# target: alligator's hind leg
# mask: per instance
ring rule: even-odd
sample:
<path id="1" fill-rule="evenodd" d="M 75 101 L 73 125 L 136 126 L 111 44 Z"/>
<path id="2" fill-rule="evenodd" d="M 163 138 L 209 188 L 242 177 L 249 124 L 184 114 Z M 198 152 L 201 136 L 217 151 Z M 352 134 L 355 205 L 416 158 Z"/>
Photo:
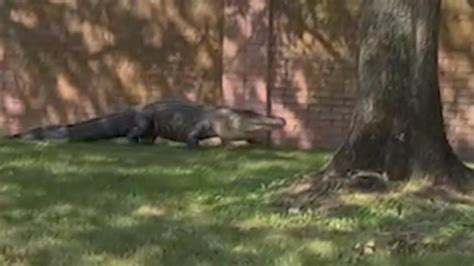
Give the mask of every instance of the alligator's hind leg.
<path id="1" fill-rule="evenodd" d="M 221 146 L 225 148 L 233 148 L 231 147 L 232 145 L 232 141 L 228 139 L 225 139 L 221 138 Z"/>
<path id="2" fill-rule="evenodd" d="M 132 143 L 139 143 L 141 139 L 151 138 L 152 126 L 151 119 L 144 115 L 138 115 L 135 119 L 135 124 L 132 129 L 128 132 L 127 137 L 128 141 Z M 154 135 L 153 138 L 155 137 Z"/>
<path id="3" fill-rule="evenodd" d="M 202 138 L 203 132 L 209 131 L 209 130 L 211 126 L 209 122 L 208 121 L 205 121 L 198 123 L 194 128 L 188 135 L 186 142 L 187 146 L 190 148 L 197 148 L 200 146 L 199 143 L 200 139 Z"/>
<path id="4" fill-rule="evenodd" d="M 128 141 L 131 143 L 135 143 L 150 144 L 154 143 L 156 136 L 154 136 L 150 131 L 152 130 L 148 129 L 139 127 L 134 127 L 127 136 Z"/>

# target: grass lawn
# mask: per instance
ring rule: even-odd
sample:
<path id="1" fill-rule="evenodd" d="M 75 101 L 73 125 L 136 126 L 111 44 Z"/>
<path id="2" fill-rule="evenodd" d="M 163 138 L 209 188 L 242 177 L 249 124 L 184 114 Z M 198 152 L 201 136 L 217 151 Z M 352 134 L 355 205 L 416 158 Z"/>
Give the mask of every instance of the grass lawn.
<path id="1" fill-rule="evenodd" d="M 325 153 L 240 148 L 233 151 L 219 148 L 196 150 L 162 145 L 141 147 L 109 143 L 83 144 L 51 144 L 1 141 L 0 147 L 0 265 L 453 265 L 474 265 L 474 197 L 445 193 L 425 193 L 422 182 L 410 182 L 397 192 L 381 195 L 359 194 L 341 195 L 333 205 L 315 212 L 289 213 L 275 208 L 268 204 L 285 182 L 294 181 L 296 173 L 320 167 L 330 155 Z"/>

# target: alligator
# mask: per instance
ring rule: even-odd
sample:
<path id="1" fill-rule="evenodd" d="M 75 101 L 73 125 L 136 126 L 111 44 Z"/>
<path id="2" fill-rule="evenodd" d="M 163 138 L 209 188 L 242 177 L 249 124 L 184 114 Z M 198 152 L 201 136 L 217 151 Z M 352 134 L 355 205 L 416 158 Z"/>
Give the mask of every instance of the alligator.
<path id="1" fill-rule="evenodd" d="M 225 145 L 235 140 L 252 140 L 253 133 L 261 131 L 270 131 L 284 127 L 287 121 L 280 117 L 264 115 L 249 109 L 241 109 L 224 106 L 213 106 L 184 101 L 170 101 L 160 101 L 140 106 L 136 106 L 120 112 L 114 113 L 73 124 L 63 125 L 55 125 L 43 128 L 37 128 L 9 136 L 11 138 L 43 140 L 50 139 L 61 139 L 69 141 L 93 141 L 123 137 L 134 143 L 154 141 L 158 137 L 174 141 L 186 143 L 188 147 L 199 147 L 199 141 L 208 138 L 219 137 Z"/>

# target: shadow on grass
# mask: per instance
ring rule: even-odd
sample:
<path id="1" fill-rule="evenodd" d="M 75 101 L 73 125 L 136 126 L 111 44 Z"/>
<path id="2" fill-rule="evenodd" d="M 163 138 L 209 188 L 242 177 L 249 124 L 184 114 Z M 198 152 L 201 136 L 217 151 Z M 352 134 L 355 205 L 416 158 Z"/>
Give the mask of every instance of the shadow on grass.
<path id="1" fill-rule="evenodd" d="M 418 231 L 424 238 L 443 239 L 445 259 L 461 245 L 467 249 L 473 246 L 465 236 L 474 213 L 472 209 L 465 210 L 457 205 L 435 207 L 428 199 L 417 197 L 420 202 L 411 201 L 415 194 L 403 195 L 395 201 L 371 199 L 369 203 L 339 199 L 334 208 L 323 213 L 290 215 L 265 205 L 274 187 L 296 173 L 320 167 L 326 157 L 324 153 L 255 148 L 224 149 L 220 148 L 193 150 L 163 146 L 140 146 L 105 143 L 85 144 L 57 144 L 10 142 L 2 142 L 0 150 L 0 208 L 0 262 L 8 264 L 15 262 L 37 265 L 130 265 L 134 264 L 145 265 L 313 265 L 317 263 L 327 265 L 344 265 L 353 254 L 352 247 L 357 243 L 366 241 L 382 232 Z M 381 262 L 370 256 L 366 261 L 370 265 L 410 265 L 413 261 L 388 257 Z M 468 265 L 462 261 L 468 255 L 459 255 L 448 261 L 462 260 L 457 265 Z M 432 257 L 426 257 L 426 265 L 431 265 Z M 416 227 L 428 220 L 430 224 Z M 397 212 L 400 205 L 405 211 Z"/>
<path id="2" fill-rule="evenodd" d="M 45 265 L 55 261 L 92 259 L 93 255 L 121 259 L 158 244 L 162 263 L 211 261 L 242 261 L 273 258 L 264 256 L 231 250 L 245 240 L 259 238 L 255 232 L 242 233 L 235 227 L 222 225 L 211 210 L 220 203 L 220 199 L 236 201 L 234 210 L 244 215 L 250 206 L 246 200 L 251 200 L 257 211 L 264 211 L 258 200 L 264 193 L 262 186 L 281 180 L 302 169 L 318 166 L 323 157 L 316 154 L 278 150 L 252 149 L 212 149 L 192 150 L 162 146 L 137 146 L 108 143 L 78 144 L 3 141 L 0 149 L 2 197 L 0 203 L 2 207 L 1 220 L 7 228 L 1 234 L 5 242 L 17 251 L 3 254 L 7 258 L 21 257 L 18 253 L 27 248 L 25 260 Z M 220 217 L 230 215 L 223 210 Z M 231 220 L 237 217 L 226 217 Z"/>

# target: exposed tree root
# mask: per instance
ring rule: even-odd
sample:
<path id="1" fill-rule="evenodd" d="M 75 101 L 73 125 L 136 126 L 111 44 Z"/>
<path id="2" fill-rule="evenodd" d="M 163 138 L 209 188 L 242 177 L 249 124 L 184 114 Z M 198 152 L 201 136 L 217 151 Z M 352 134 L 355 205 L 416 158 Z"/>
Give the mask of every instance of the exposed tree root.
<path id="1" fill-rule="evenodd" d="M 286 190 L 283 197 L 279 203 L 280 207 L 290 210 L 299 211 L 299 210 L 316 208 L 333 199 L 339 195 L 346 193 L 360 192 L 369 193 L 373 193 L 386 192 L 390 190 L 394 184 L 389 182 L 386 176 L 375 172 L 365 171 L 357 171 L 348 176 L 330 176 L 326 175 L 322 172 L 308 174 L 304 177 L 296 182 Z"/>
<path id="2" fill-rule="evenodd" d="M 308 173 L 288 187 L 283 196 L 278 203 L 279 207 L 282 207 L 291 212 L 298 212 L 305 209 L 313 209 L 318 208 L 329 202 L 334 202 L 334 199 L 345 193 L 386 193 L 396 191 L 404 181 L 419 179 L 424 180 L 427 185 L 426 189 L 430 191 L 451 190 L 461 194 L 472 190 L 472 169 L 468 168 L 463 163 L 451 165 L 448 173 L 452 175 L 456 175 L 456 178 L 449 177 L 443 178 L 440 175 L 435 178 L 424 175 L 415 175 L 401 179 L 391 180 L 386 172 L 369 171 L 359 170 L 339 171 L 334 165 L 332 160 L 328 165 L 321 170 Z"/>

